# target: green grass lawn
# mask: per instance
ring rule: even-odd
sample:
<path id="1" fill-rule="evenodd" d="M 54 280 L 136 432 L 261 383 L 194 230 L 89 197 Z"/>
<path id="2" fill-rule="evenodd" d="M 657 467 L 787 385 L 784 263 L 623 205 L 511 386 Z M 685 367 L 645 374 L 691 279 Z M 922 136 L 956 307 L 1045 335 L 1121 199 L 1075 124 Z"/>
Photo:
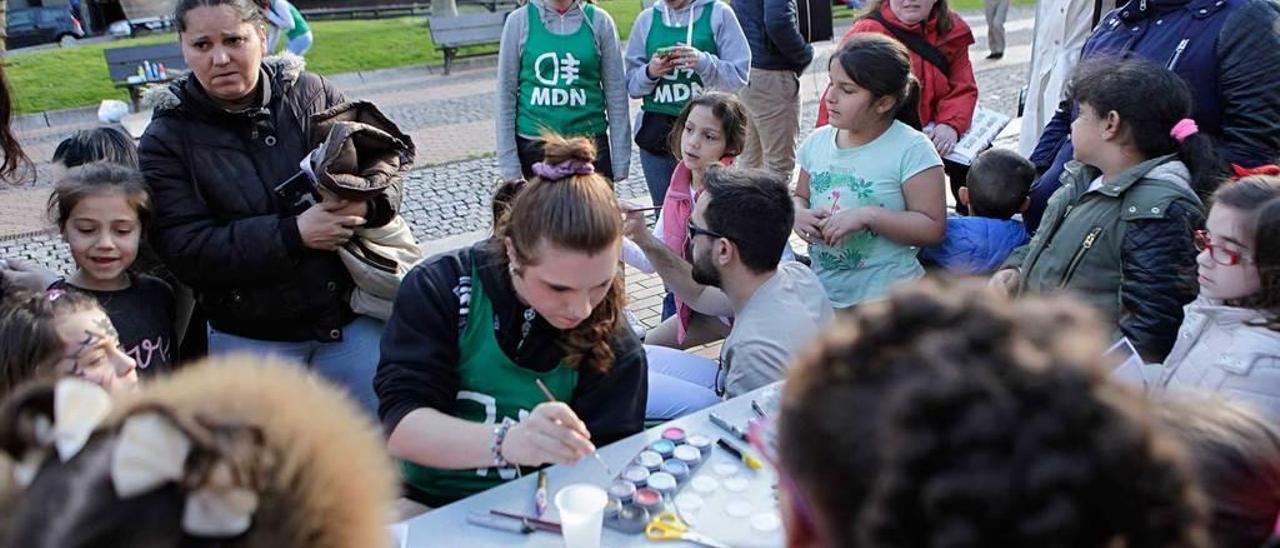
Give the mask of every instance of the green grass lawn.
<path id="1" fill-rule="evenodd" d="M 104 49 L 177 40 L 175 35 L 167 34 L 104 43 L 79 45 L 71 48 L 43 50 L 9 55 L 5 60 L 5 70 L 13 90 L 16 112 L 27 113 L 91 105 L 105 99 L 127 100 L 127 92 L 114 87 L 109 80 L 103 54 Z M 311 24 L 316 42 L 307 57 L 309 69 L 324 75 L 402 66 L 443 63 L 443 54 L 435 48 L 422 17 L 406 17 L 393 19 L 357 21 L 320 21 Z M 627 40 L 634 21 L 642 8 L 641 0 L 604 0 L 599 3 L 614 19 L 622 39 Z M 953 8 L 963 10 L 981 9 L 981 0 L 959 0 L 952 3 Z M 836 6 L 835 17 L 842 20 L 853 16 L 853 11 Z M 467 53 L 496 51 L 496 46 L 465 49 Z M 1035 0 L 1013 0 L 1016 5 L 1032 5 Z"/>

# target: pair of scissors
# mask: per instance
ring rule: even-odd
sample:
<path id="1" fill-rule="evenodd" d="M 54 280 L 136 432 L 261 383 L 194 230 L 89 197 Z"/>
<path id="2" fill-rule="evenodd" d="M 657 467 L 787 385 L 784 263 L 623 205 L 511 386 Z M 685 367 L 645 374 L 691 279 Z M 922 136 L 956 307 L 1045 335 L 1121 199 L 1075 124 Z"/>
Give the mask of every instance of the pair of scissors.
<path id="1" fill-rule="evenodd" d="M 654 517 L 645 527 L 645 537 L 652 541 L 669 540 L 682 540 L 712 548 L 729 548 L 729 546 L 703 535 L 691 531 L 688 525 L 681 520 L 674 512 L 663 512 Z"/>

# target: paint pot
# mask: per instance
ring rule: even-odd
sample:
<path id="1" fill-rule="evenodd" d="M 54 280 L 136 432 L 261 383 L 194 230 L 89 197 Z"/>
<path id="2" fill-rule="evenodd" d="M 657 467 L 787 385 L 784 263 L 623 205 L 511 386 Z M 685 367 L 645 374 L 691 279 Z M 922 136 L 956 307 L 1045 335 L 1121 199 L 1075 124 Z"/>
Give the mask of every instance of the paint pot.
<path id="1" fill-rule="evenodd" d="M 655 489 L 646 487 L 638 490 L 634 497 L 634 505 L 644 509 L 651 514 L 655 514 L 661 511 L 664 499 L 662 493 Z"/>
<path id="2" fill-rule="evenodd" d="M 690 478 L 690 467 L 685 463 L 676 459 L 669 459 L 662 464 L 661 471 L 674 477 L 678 485 L 682 485 Z"/>
<path id="3" fill-rule="evenodd" d="M 643 531 L 650 519 L 650 512 L 644 508 L 637 506 L 628 505 L 621 508 L 618 514 L 610 523 L 612 528 L 627 534 L 639 534 Z"/>
<path id="4" fill-rule="evenodd" d="M 713 477 L 703 475 L 699 476 L 693 477 L 690 484 L 694 491 L 705 495 L 714 493 L 719 487 L 719 482 Z"/>
<path id="5" fill-rule="evenodd" d="M 610 497 L 605 507 L 603 516 L 605 520 L 614 519 L 619 513 L 623 505 L 623 503 L 617 499 L 610 496 Z"/>
<path id="6" fill-rule="evenodd" d="M 708 436 L 700 434 L 689 435 L 686 441 L 686 445 L 696 448 L 702 455 L 704 459 L 710 454 L 714 445 L 714 439 Z"/>
<path id="7" fill-rule="evenodd" d="M 682 428 L 676 427 L 671 427 L 664 430 L 662 434 L 663 439 L 670 441 L 674 444 L 679 445 L 685 442 L 686 438 L 686 433 Z"/>
<path id="8" fill-rule="evenodd" d="M 642 451 L 636 458 L 635 463 L 651 472 L 655 472 L 659 470 L 665 458 L 657 452 L 651 451 Z"/>
<path id="9" fill-rule="evenodd" d="M 692 470 L 701 463 L 703 455 L 698 449 L 689 445 L 681 445 L 676 447 L 673 454 L 674 458 L 684 463 Z"/>
<path id="10" fill-rule="evenodd" d="M 675 477 L 668 473 L 664 472 L 657 472 L 650 475 L 648 482 L 648 487 L 657 491 L 665 497 L 671 497 L 674 493 L 678 485 Z"/>
<path id="11" fill-rule="evenodd" d="M 611 498 L 616 499 L 623 504 L 630 504 L 632 501 L 637 489 L 636 485 L 629 481 L 620 480 L 615 482 L 609 487 L 608 492 Z"/>
<path id="12" fill-rule="evenodd" d="M 649 450 L 658 453 L 664 460 L 672 457 L 675 449 L 675 443 L 669 440 L 664 439 L 658 440 L 650 444 Z"/>
<path id="13" fill-rule="evenodd" d="M 650 473 L 648 469 L 639 465 L 628 466 L 622 473 L 622 480 L 629 482 L 638 488 L 646 486 Z"/>

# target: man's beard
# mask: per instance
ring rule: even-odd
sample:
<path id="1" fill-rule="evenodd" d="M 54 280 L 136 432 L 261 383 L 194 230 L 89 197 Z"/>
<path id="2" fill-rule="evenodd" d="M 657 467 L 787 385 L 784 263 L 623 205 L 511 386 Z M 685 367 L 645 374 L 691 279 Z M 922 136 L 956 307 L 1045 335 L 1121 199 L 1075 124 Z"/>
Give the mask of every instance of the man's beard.
<path id="1" fill-rule="evenodd" d="M 722 282 L 720 273 L 715 267 L 710 260 L 709 253 L 697 256 L 695 256 L 692 262 L 692 278 L 695 282 L 700 284 L 720 288 Z"/>

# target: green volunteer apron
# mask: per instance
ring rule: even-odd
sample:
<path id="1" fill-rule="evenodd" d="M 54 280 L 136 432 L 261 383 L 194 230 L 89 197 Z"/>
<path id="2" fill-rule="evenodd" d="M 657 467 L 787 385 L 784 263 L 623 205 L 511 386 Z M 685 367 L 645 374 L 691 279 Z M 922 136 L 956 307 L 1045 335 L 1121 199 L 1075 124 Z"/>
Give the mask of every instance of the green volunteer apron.
<path id="1" fill-rule="evenodd" d="M 294 39 L 311 32 L 309 27 L 305 20 L 297 8 L 291 4 L 288 5 L 290 15 L 294 25 L 293 29 L 288 32 L 286 36 L 290 40 Z"/>
<path id="2" fill-rule="evenodd" d="M 472 285 L 470 293 L 468 322 L 460 339 L 460 361 L 458 365 L 460 384 L 456 402 L 450 414 L 455 418 L 486 424 L 497 424 L 507 417 L 521 421 L 535 406 L 548 401 L 534 381 L 540 379 L 559 401 L 569 401 L 578 380 L 578 372 L 561 364 L 549 372 L 539 373 L 516 365 L 501 349 L 494 334 L 492 304 L 484 289 L 479 274 L 473 266 L 471 275 Z M 474 494 L 514 478 L 514 469 L 499 470 L 492 468 L 453 470 L 434 469 L 402 461 L 401 470 L 406 482 L 433 497 L 451 501 Z"/>
<path id="3" fill-rule="evenodd" d="M 677 69 L 659 79 L 652 94 L 644 97 L 642 109 L 646 111 L 678 116 L 690 99 L 702 93 L 702 82 L 700 77 L 693 69 Z M 688 26 L 673 27 L 665 25 L 659 12 L 655 9 L 646 41 L 646 55 L 650 60 L 658 49 L 685 43 L 688 38 Z M 701 51 L 714 55 L 718 53 L 711 21 L 715 3 L 711 2 L 703 6 L 702 12 L 693 26 L 693 47 Z"/>
<path id="4" fill-rule="evenodd" d="M 592 136 L 606 132 L 606 103 L 603 90 L 601 61 L 591 24 L 594 19 L 596 7 L 584 5 L 586 19 L 575 33 L 568 35 L 556 35 L 545 29 L 537 7 L 526 6 L 529 31 L 521 59 L 516 124 L 517 135 L 535 139 L 547 130 L 566 136 Z"/>

